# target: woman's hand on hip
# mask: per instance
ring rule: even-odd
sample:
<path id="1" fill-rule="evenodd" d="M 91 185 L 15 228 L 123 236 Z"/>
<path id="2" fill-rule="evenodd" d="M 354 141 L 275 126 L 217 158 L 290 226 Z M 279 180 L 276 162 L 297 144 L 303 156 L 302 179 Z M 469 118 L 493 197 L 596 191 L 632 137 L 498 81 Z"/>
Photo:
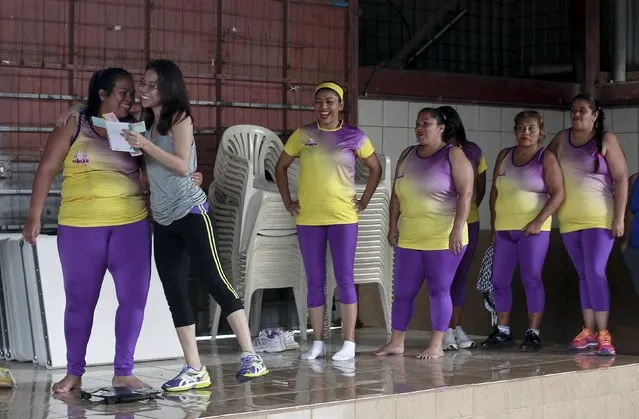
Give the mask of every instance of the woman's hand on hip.
<path id="1" fill-rule="evenodd" d="M 292 200 L 287 203 L 284 204 L 286 209 L 289 213 L 291 216 L 295 216 L 299 215 L 300 210 L 300 206 L 298 201 L 292 201 Z"/>
<path id="2" fill-rule="evenodd" d="M 368 205 L 369 202 L 362 199 L 358 199 L 355 197 L 351 200 L 354 205 L 354 209 L 359 213 L 365 210 Z"/>
<path id="3" fill-rule="evenodd" d="M 203 182 L 203 176 L 201 172 L 194 172 L 191 176 L 192 181 L 198 186 L 202 187 L 201 186 Z"/>

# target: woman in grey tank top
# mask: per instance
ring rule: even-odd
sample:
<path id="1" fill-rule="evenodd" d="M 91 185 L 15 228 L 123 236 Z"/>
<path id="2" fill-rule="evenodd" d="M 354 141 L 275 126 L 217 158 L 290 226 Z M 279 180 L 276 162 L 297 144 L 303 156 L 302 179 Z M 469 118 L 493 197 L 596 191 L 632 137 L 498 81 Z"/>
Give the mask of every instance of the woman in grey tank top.
<path id="1" fill-rule="evenodd" d="M 196 151 L 190 107 L 183 76 L 178 66 L 169 60 L 155 60 L 150 63 L 139 85 L 140 98 L 143 109 L 143 118 L 147 127 L 146 136 L 127 130 L 123 132 L 131 145 L 141 150 L 144 156 L 150 187 L 151 210 L 154 222 L 154 238 L 155 261 L 187 364 L 178 375 L 164 384 L 163 389 L 167 391 L 182 391 L 210 386 L 211 382 L 208 372 L 201 363 L 196 344 L 194 312 L 190 304 L 187 283 L 190 260 L 209 289 L 210 294 L 220 306 L 242 349 L 241 366 L 236 377 L 255 378 L 269 373 L 260 356 L 256 354 L 252 345 L 248 323 L 242 302 L 222 268 L 216 247 L 214 219 L 210 214 L 206 195 L 190 178 L 196 167 Z"/>

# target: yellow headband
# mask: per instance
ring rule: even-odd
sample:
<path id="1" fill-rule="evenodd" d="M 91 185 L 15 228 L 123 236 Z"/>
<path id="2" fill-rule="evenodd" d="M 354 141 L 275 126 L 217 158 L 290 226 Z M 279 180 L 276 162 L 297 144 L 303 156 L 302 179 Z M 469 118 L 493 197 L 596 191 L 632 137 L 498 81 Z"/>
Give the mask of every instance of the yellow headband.
<path id="1" fill-rule="evenodd" d="M 328 89 L 332 90 L 337 93 L 337 94 L 342 102 L 343 100 L 344 92 L 342 88 L 338 85 L 336 83 L 330 82 L 325 82 L 318 85 L 315 90 L 314 93 L 315 95 L 319 90 L 324 89 Z"/>

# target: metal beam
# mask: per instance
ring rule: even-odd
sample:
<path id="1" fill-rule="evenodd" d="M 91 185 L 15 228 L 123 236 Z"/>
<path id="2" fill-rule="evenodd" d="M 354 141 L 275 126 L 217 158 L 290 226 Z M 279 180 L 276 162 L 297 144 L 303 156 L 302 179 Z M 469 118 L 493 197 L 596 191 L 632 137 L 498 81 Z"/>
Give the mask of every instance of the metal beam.
<path id="1" fill-rule="evenodd" d="M 488 103 L 498 105 L 512 105 L 533 106 L 554 108 L 567 106 L 573 96 L 579 92 L 579 85 L 575 83 L 568 83 L 459 74 L 430 72 L 411 70 L 398 70 L 382 68 L 360 67 L 359 82 L 359 91 L 362 96 L 377 98 L 402 99 L 426 101 L 441 101 L 479 103 Z M 370 84 L 365 95 L 366 85 L 370 79 Z M 369 79 L 374 70 L 375 78 Z"/>
<path id="2" fill-rule="evenodd" d="M 572 12 L 571 38 L 572 53 L 578 80 L 581 85 L 581 90 L 594 96 L 597 92 L 596 91 L 595 85 L 600 69 L 600 0 L 571 0 L 569 8 Z"/>
<path id="3" fill-rule="evenodd" d="M 415 34 L 412 38 L 407 41 L 396 55 L 388 62 L 387 67 L 397 69 L 402 68 L 405 61 L 420 45 L 429 34 L 431 34 L 434 29 L 444 21 L 446 14 L 455 10 L 458 6 L 457 1 L 446 1 L 434 12 L 432 16 L 429 16 L 428 20 Z"/>
<path id="4" fill-rule="evenodd" d="M 420 48 L 407 60 L 406 65 L 410 64 L 420 55 L 425 51 L 446 32 L 451 29 L 453 25 L 461 19 L 467 13 L 467 9 L 463 9 L 448 23 L 439 31 L 424 45 Z"/>
<path id="5" fill-rule="evenodd" d="M 351 95 L 348 99 L 349 107 L 348 121 L 352 124 L 357 124 L 358 120 L 358 88 L 359 66 L 359 0 L 351 0 L 347 18 L 349 22 L 350 29 L 347 42 L 348 48 L 348 91 Z"/>
<path id="6" fill-rule="evenodd" d="M 6 132 L 7 133 L 19 132 L 40 133 L 49 133 L 53 131 L 53 127 L 47 126 L 21 125 L 19 126 L 13 125 L 0 125 L 0 133 Z M 219 128 L 206 129 L 194 128 L 194 135 L 221 135 L 229 127 L 223 126 Z M 279 131 L 272 131 L 279 136 L 288 136 L 294 131 L 289 129 Z"/>
<path id="7" fill-rule="evenodd" d="M 639 81 L 635 81 L 633 82 L 624 82 L 604 84 L 600 84 L 596 86 L 596 96 L 603 107 L 617 106 L 622 106 L 635 105 L 639 104 Z"/>
<path id="8" fill-rule="evenodd" d="M 201 100 L 190 100 L 189 103 L 194 106 L 225 107 L 268 109 L 295 110 L 314 110 L 313 106 L 270 103 L 240 102 L 221 102 Z M 22 99 L 37 100 L 70 101 L 86 101 L 88 97 L 82 96 L 76 96 L 60 94 L 34 93 L 26 93 L 0 92 L 0 99 Z M 135 98 L 135 103 L 139 103 L 139 98 Z"/>
<path id="9" fill-rule="evenodd" d="M 626 81 L 627 58 L 627 47 L 628 41 L 627 37 L 628 19 L 628 4 L 627 0 L 614 0 L 614 43 L 613 66 L 612 72 L 613 74 L 613 80 L 616 82 L 622 82 Z"/>

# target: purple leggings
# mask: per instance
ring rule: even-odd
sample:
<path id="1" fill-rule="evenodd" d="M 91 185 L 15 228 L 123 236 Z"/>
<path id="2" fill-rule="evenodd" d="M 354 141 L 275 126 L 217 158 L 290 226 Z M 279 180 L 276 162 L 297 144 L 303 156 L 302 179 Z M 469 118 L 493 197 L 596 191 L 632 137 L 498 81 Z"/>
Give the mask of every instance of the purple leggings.
<path id="1" fill-rule="evenodd" d="M 357 242 L 358 223 L 349 224 L 322 226 L 313 226 L 297 225 L 298 238 L 308 283 L 307 303 L 309 308 L 316 308 L 325 305 L 326 264 L 326 255 L 327 241 L 330 246 L 331 255 L 334 269 L 334 274 L 339 290 L 341 304 L 356 304 L 357 300 L 354 283 L 354 270 L 355 254 Z"/>
<path id="2" fill-rule="evenodd" d="M 452 316 L 452 304 L 450 290 L 452 281 L 467 248 L 464 248 L 461 254 L 455 255 L 449 250 L 434 250 L 430 251 L 416 250 L 396 247 L 394 263 L 394 299 L 392 309 L 392 330 L 406 331 L 414 312 L 415 300 L 425 279 L 427 283 L 430 301 L 430 314 L 433 331 L 446 332 Z"/>
<path id="3" fill-rule="evenodd" d="M 85 370 L 85 355 L 93 323 L 94 311 L 97 304 L 105 274 L 108 268 L 113 277 L 119 305 L 116 313 L 115 324 L 115 335 L 116 341 L 114 365 L 115 376 L 127 376 L 132 374 L 135 348 L 141 330 L 150 283 L 151 267 L 151 243 L 150 224 L 146 219 L 135 223 L 109 227 L 79 227 L 59 226 L 57 240 L 64 281 L 66 301 L 64 320 L 65 337 L 67 349 L 67 373 L 76 376 L 82 376 Z"/>
<path id="4" fill-rule="evenodd" d="M 606 266 L 614 243 L 614 239 L 609 229 L 593 228 L 562 234 L 564 245 L 579 276 L 581 305 L 583 310 L 591 309 L 597 312 L 605 312 L 610 310 L 610 297 L 609 288 L 606 276 Z"/>
<path id="5" fill-rule="evenodd" d="M 543 267 L 549 244 L 550 235 L 548 231 L 543 231 L 537 235 L 526 236 L 523 231 L 511 230 L 513 231 L 498 231 L 496 235 L 492 280 L 494 290 L 496 311 L 502 313 L 509 313 L 512 308 L 512 298 L 511 285 L 515 268 L 519 262 L 520 274 L 525 290 L 528 313 L 540 313 L 544 312 L 545 296 L 542 275 Z"/>
<path id="6" fill-rule="evenodd" d="M 479 236 L 480 226 L 480 222 L 475 222 L 468 225 L 468 229 L 469 241 L 462 259 L 458 267 L 451 286 L 451 297 L 453 306 L 462 307 L 465 301 L 467 281 L 467 275 L 471 265 L 477 246 Z"/>

